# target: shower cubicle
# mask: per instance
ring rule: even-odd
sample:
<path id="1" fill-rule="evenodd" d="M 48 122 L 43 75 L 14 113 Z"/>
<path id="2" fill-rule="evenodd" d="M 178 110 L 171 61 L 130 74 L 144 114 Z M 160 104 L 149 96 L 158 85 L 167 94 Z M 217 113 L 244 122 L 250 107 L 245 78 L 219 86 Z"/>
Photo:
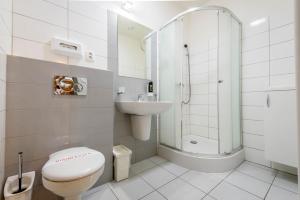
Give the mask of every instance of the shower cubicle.
<path id="1" fill-rule="evenodd" d="M 159 98 L 162 101 L 173 101 L 172 109 L 160 115 L 159 120 L 159 146 L 175 151 L 198 157 L 215 158 L 219 158 L 232 155 L 242 149 L 241 116 L 241 24 L 238 18 L 229 10 L 223 7 L 209 6 L 207 7 L 200 7 L 191 9 L 178 15 L 161 28 L 158 34 L 158 64 Z"/>

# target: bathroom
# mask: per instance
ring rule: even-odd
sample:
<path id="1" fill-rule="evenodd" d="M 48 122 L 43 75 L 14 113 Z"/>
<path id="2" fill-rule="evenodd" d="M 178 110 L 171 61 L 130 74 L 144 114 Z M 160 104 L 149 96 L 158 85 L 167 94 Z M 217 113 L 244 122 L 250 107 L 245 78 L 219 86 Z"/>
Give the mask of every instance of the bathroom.
<path id="1" fill-rule="evenodd" d="M 66 200 L 171 200 L 175 199 L 194 200 L 294 200 L 299 199 L 298 190 L 298 143 L 297 94 L 300 77 L 296 69 L 300 65 L 297 56 L 300 22 L 300 4 L 295 0 L 246 0 L 146 1 L 23 0 L 0 0 L 0 199 Z M 24 181 L 18 193 L 17 180 Z M 14 187 L 6 186 L 14 183 Z"/>

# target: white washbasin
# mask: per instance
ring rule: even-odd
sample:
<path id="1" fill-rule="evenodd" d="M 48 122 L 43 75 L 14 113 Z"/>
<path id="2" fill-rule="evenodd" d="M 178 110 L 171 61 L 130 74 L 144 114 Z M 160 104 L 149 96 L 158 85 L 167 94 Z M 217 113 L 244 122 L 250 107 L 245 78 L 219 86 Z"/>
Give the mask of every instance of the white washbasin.
<path id="1" fill-rule="evenodd" d="M 163 101 L 123 101 L 119 102 L 116 102 L 116 104 L 120 112 L 135 115 L 147 115 L 158 114 L 167 110 L 171 107 L 172 103 L 173 102 Z"/>
<path id="2" fill-rule="evenodd" d="M 131 114 L 131 119 L 132 133 L 135 138 L 141 140 L 145 141 L 150 139 L 151 125 L 151 118 L 153 114 L 158 114 L 167 110 L 171 107 L 172 103 L 173 102 L 161 101 L 123 101 L 119 102 L 116 102 L 116 105 L 121 113 Z"/>

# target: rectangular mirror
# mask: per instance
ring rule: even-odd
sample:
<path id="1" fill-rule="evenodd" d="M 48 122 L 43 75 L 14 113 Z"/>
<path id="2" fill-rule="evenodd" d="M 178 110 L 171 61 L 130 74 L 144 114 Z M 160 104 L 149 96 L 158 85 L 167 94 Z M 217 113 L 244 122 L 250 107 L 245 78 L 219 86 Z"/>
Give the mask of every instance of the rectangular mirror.
<path id="1" fill-rule="evenodd" d="M 129 19 L 122 16 L 118 15 L 118 52 L 119 74 L 120 76 L 124 76 L 145 79 L 151 79 L 151 37 L 147 37 L 152 31 L 151 29 L 143 25 L 137 23 Z"/>

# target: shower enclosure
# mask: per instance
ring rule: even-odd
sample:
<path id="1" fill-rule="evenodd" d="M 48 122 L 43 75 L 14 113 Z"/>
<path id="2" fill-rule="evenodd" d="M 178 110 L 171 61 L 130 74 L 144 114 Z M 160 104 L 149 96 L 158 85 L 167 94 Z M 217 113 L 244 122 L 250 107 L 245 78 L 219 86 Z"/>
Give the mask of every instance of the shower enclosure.
<path id="1" fill-rule="evenodd" d="M 241 118 L 241 85 L 240 81 L 241 59 L 241 24 L 239 20 L 232 12 L 227 9 L 222 7 L 209 6 L 190 9 L 178 15 L 161 28 L 159 32 L 158 50 L 159 64 L 158 70 L 159 88 L 159 99 L 162 101 L 173 101 L 173 108 L 160 115 L 158 128 L 160 145 L 173 150 L 178 150 L 194 156 L 219 157 L 230 155 L 242 149 Z"/>

